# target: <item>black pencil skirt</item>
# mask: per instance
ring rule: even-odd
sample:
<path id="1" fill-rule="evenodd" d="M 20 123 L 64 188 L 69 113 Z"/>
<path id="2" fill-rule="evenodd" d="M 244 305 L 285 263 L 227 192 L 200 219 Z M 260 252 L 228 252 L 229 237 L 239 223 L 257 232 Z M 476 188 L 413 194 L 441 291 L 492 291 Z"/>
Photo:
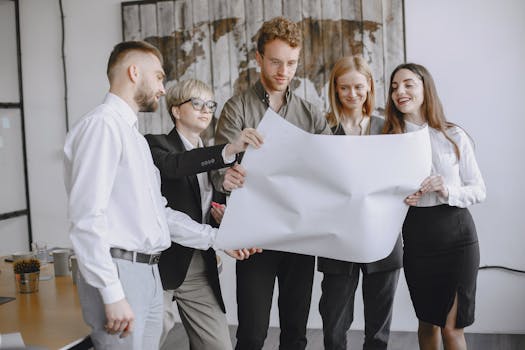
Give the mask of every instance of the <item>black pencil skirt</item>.
<path id="1" fill-rule="evenodd" d="M 475 298 L 477 274 L 480 261 L 478 239 L 474 223 L 468 209 L 442 205 L 431 207 L 410 207 L 403 226 L 404 252 L 404 270 L 407 283 L 416 314 L 419 320 L 442 327 L 445 326 L 447 316 L 452 306 L 456 295 L 458 299 L 458 309 L 456 321 L 456 328 L 463 328 L 474 323 Z"/>

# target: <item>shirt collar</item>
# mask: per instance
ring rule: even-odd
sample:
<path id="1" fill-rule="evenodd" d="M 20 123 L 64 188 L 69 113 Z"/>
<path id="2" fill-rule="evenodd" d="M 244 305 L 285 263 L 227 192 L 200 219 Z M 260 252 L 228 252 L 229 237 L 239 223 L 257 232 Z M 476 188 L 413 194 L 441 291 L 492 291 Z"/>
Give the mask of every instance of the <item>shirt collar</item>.
<path id="1" fill-rule="evenodd" d="M 184 146 L 187 151 L 191 150 L 195 148 L 191 142 L 180 132 L 177 130 L 176 130 L 179 136 L 182 141 Z M 198 143 L 198 147 L 203 147 L 203 143 L 200 137 L 199 136 Z"/>
<path id="2" fill-rule="evenodd" d="M 118 114 L 122 116 L 125 121 L 132 127 L 137 128 L 138 119 L 136 114 L 133 110 L 129 104 L 117 95 L 109 92 L 105 95 L 104 103 L 109 105 L 114 106 Z"/>
<path id="3" fill-rule="evenodd" d="M 420 130 L 424 128 L 428 125 L 426 122 L 424 124 L 420 125 L 410 122 L 405 120 L 405 128 L 407 132 L 415 131 Z"/>
<path id="4" fill-rule="evenodd" d="M 363 116 L 363 117 L 360 122 L 361 131 L 361 135 L 369 135 L 370 133 L 370 129 L 371 117 L 369 116 Z"/>
<path id="5" fill-rule="evenodd" d="M 364 129 L 368 124 L 370 120 L 370 116 L 363 116 L 363 118 L 361 120 L 359 124 L 362 129 Z"/>
<path id="6" fill-rule="evenodd" d="M 260 79 L 258 79 L 254 86 L 255 91 L 259 99 L 268 106 L 269 106 L 269 95 L 264 88 L 264 87 Z M 290 101 L 292 93 L 291 92 L 290 86 L 288 86 L 285 95 L 286 104 L 288 104 Z"/>

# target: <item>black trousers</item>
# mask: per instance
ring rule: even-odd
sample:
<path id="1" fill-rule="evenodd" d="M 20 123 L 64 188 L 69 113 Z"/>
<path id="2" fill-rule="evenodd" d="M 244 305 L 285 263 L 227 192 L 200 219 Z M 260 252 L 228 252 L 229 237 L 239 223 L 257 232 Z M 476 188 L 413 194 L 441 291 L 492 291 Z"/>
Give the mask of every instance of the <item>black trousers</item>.
<path id="1" fill-rule="evenodd" d="M 347 333 L 354 318 L 354 303 L 355 293 L 359 280 L 360 264 L 355 264 L 350 274 L 338 274 L 324 273 L 322 284 L 322 295 L 320 301 L 319 308 L 323 323 L 324 346 L 326 350 L 347 350 Z M 364 350 L 387 350 L 394 298 L 399 276 L 400 269 L 389 271 L 363 274 L 362 292 L 364 305 L 365 331 Z"/>
<path id="2" fill-rule="evenodd" d="M 257 350 L 262 349 L 267 334 L 275 281 L 278 280 L 279 294 L 278 301 L 280 324 L 280 350 L 304 350 L 307 344 L 306 329 L 310 306 L 315 260 L 313 256 L 284 252 L 266 250 L 259 254 L 255 254 L 246 260 L 236 262 L 238 320 L 237 341 L 236 350 Z"/>

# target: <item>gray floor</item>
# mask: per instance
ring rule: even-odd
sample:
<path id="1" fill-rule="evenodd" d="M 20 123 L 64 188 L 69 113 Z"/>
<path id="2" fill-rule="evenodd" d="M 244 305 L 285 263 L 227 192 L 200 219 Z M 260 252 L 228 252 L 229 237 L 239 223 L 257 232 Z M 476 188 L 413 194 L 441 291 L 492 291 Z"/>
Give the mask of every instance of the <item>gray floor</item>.
<path id="1" fill-rule="evenodd" d="M 468 348 L 474 350 L 525 350 L 525 335 L 503 334 L 480 334 L 468 333 L 466 335 Z M 389 344 L 389 350 L 418 350 L 417 335 L 412 332 L 392 332 Z M 171 331 L 167 342 L 161 350 L 180 350 L 189 349 L 188 341 L 184 330 L 181 324 L 177 324 L 175 328 Z M 319 350 L 323 349 L 323 340 L 322 331 L 318 329 L 309 329 L 307 334 L 308 342 L 307 350 Z M 277 350 L 279 342 L 279 328 L 270 328 L 263 350 Z M 352 350 L 362 348 L 363 331 L 350 331 L 348 335 L 348 342 Z M 233 344 L 235 344 L 235 336 L 236 326 L 230 326 L 230 332 Z"/>

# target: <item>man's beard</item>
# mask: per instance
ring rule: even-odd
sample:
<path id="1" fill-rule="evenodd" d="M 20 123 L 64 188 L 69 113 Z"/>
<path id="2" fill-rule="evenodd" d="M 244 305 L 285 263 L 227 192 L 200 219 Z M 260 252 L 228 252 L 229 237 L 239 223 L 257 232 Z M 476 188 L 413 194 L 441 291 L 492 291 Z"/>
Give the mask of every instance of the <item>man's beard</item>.
<path id="1" fill-rule="evenodd" d="M 287 90 L 290 82 L 287 83 L 289 84 L 283 85 L 273 81 L 273 77 L 267 73 L 266 72 L 262 72 L 262 77 L 261 77 L 265 84 L 267 85 L 266 88 L 271 90 L 273 92 L 279 91 L 282 92 Z"/>
<path id="2" fill-rule="evenodd" d="M 139 112 L 153 112 L 157 110 L 158 106 L 158 102 L 155 97 L 154 93 L 149 94 L 143 83 L 134 95 L 134 100 L 138 107 Z"/>

